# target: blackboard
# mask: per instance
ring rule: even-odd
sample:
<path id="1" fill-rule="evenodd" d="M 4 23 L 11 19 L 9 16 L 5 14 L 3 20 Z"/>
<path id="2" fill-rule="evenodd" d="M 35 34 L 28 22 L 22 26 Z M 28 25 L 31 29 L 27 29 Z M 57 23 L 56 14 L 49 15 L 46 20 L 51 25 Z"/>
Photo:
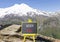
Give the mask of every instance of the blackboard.
<path id="1" fill-rule="evenodd" d="M 22 33 L 25 34 L 36 34 L 37 32 L 37 23 L 23 23 L 22 26 Z"/>

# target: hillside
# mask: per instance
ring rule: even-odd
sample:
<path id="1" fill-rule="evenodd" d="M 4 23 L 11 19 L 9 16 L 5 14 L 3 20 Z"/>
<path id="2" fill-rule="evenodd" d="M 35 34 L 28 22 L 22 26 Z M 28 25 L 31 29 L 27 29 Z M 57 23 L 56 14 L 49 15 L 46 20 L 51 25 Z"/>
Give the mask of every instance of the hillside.
<path id="1" fill-rule="evenodd" d="M 14 25 L 16 24 L 12 25 L 1 30 L 0 31 L 0 42 L 23 42 L 23 36 L 21 32 L 22 31 L 17 32 L 15 31 L 18 31 L 19 28 L 21 28 L 21 25 Z M 37 34 L 36 42 L 41 42 L 39 41 L 44 42 L 42 41 L 47 42 L 60 42 L 60 40 L 50 37 L 49 37 L 39 34 L 38 36 Z M 33 42 L 32 39 L 32 38 L 27 37 L 26 40 L 27 38 L 26 42 Z"/>

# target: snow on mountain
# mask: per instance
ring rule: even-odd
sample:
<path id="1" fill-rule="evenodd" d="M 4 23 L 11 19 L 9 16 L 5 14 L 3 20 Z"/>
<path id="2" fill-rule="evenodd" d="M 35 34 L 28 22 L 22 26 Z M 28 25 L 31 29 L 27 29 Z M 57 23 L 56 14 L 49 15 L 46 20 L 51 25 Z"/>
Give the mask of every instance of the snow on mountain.
<path id="1" fill-rule="evenodd" d="M 49 14 L 46 12 L 45 12 L 32 8 L 29 6 L 23 3 L 21 4 L 16 4 L 10 7 L 6 8 L 0 8 L 0 17 L 3 17 L 8 14 L 16 14 L 22 16 L 23 15 L 27 15 L 27 12 L 34 12 L 38 15 L 42 15 L 49 16 L 51 14 Z M 35 14 L 30 14 L 33 15 Z"/>

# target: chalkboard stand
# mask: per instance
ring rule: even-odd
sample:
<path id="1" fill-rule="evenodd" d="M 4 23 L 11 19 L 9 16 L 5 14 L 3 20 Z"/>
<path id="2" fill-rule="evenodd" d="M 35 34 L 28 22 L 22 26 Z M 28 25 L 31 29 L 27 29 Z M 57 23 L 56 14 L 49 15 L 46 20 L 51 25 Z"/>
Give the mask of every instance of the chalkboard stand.
<path id="1" fill-rule="evenodd" d="M 26 42 L 26 37 L 29 36 L 27 37 L 31 36 L 33 38 L 33 42 L 35 42 L 35 40 L 36 34 L 24 34 L 24 38 L 23 42 Z"/>
<path id="2" fill-rule="evenodd" d="M 26 38 L 27 36 L 31 36 L 33 38 L 33 42 L 35 42 L 35 40 L 36 34 L 23 34 L 24 38 L 23 42 L 26 42 Z M 30 19 L 28 19 L 28 23 L 32 23 L 32 20 Z"/>

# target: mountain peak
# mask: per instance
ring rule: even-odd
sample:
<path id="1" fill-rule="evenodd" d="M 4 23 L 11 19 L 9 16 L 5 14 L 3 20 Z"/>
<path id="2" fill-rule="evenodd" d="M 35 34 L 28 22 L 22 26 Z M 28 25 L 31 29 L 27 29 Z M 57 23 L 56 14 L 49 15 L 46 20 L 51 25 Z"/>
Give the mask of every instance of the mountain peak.
<path id="1" fill-rule="evenodd" d="M 19 4 L 22 6 L 29 6 L 27 4 L 23 3 Z"/>
<path id="2" fill-rule="evenodd" d="M 16 4 L 10 7 L 10 11 L 12 11 L 12 10 L 17 13 L 19 13 L 19 12 L 24 14 L 29 11 L 31 11 L 35 10 L 28 5 L 23 3 L 21 4 Z"/>
<path id="3" fill-rule="evenodd" d="M 19 4 L 14 4 L 14 6 L 29 6 L 27 4 L 23 3 Z"/>
<path id="4" fill-rule="evenodd" d="M 22 4 L 16 4 L 7 8 L 3 8 L 1 9 L 0 7 L 0 15 L 1 13 L 0 17 L 5 15 L 8 14 L 18 14 L 22 15 L 22 14 L 26 15 L 27 12 L 35 10 L 28 5 L 24 3 L 20 3 Z"/>
<path id="5" fill-rule="evenodd" d="M 38 15 L 38 14 L 41 15 L 39 14 L 44 15 L 46 15 L 44 13 L 36 9 L 32 8 L 28 5 L 24 3 L 20 3 L 22 4 L 16 4 L 7 8 L 0 8 L 0 17 L 3 17 L 8 14 L 16 14 L 21 16 L 26 15 L 27 15 L 27 12 L 30 12 L 31 14 L 31 15 L 35 13 Z"/>

